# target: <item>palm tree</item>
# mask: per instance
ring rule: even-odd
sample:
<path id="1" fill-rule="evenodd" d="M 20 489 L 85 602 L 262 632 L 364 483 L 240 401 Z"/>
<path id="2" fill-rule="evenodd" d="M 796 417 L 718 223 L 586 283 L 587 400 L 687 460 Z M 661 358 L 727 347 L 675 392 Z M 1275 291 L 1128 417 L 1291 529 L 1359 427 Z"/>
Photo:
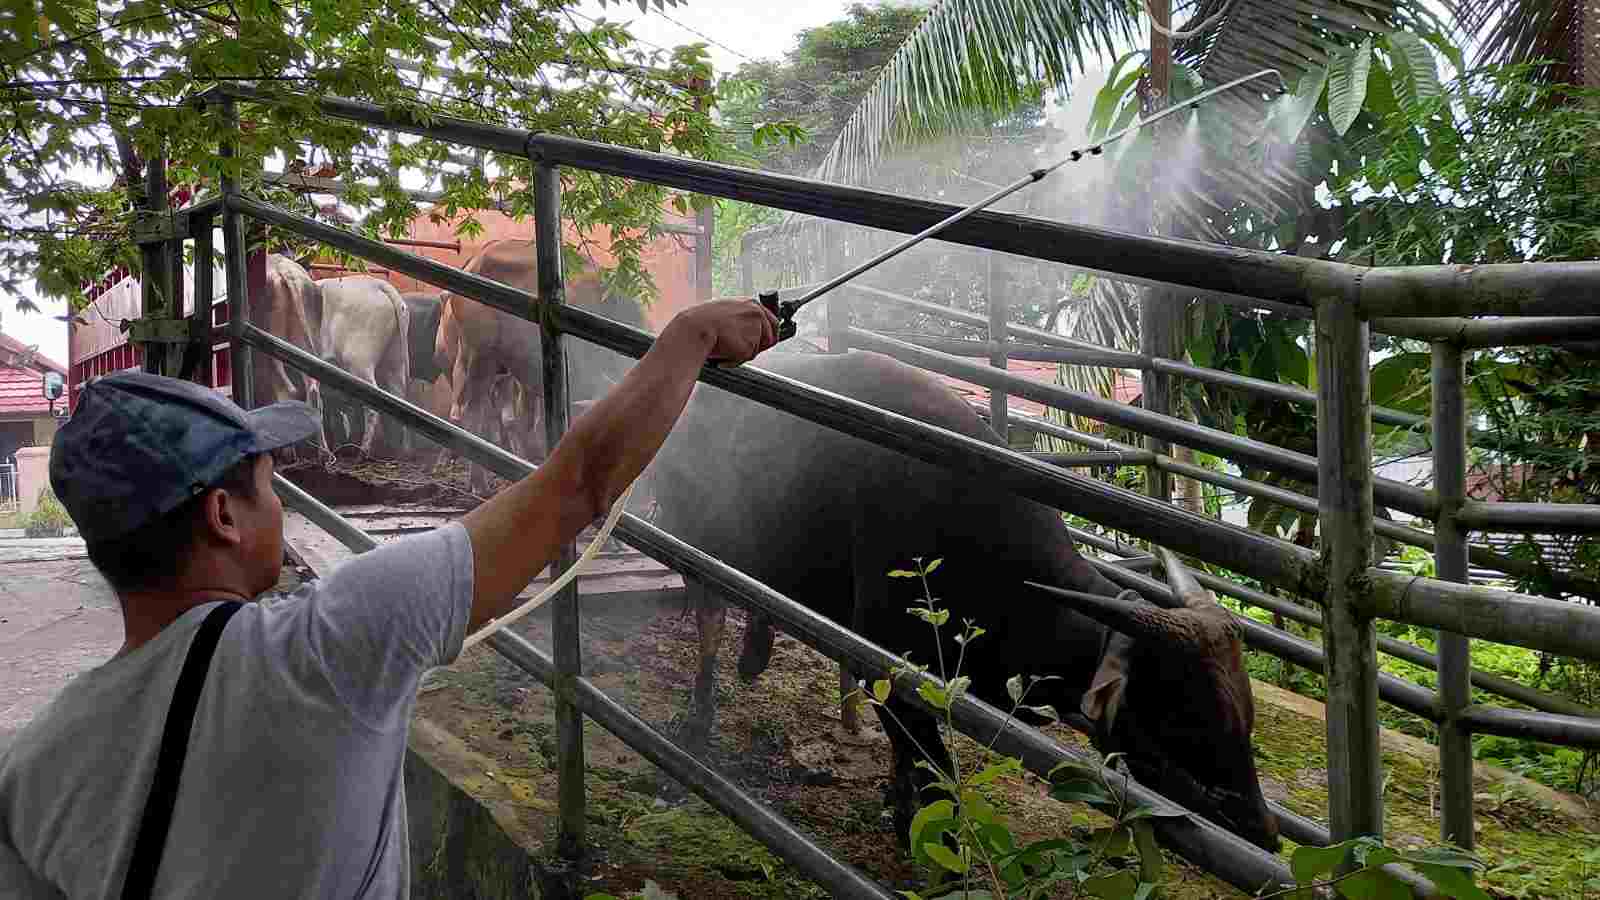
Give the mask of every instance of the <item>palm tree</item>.
<path id="1" fill-rule="evenodd" d="M 1124 0 L 938 0 L 883 68 L 829 148 L 815 175 L 826 180 L 862 184 L 897 149 L 997 121 L 1038 95 L 1039 88 L 1068 91 L 1084 71 L 1117 52 L 1140 45 L 1145 10 Z M 1396 30 L 1451 35 L 1478 48 L 1474 62 L 1485 63 L 1556 59 L 1546 76 L 1557 81 L 1581 76 L 1600 86 L 1600 15 L 1584 0 L 1447 0 L 1442 22 L 1430 0 L 1179 0 L 1173 20 L 1184 21 L 1171 45 L 1173 62 L 1209 85 L 1264 68 L 1276 68 L 1290 86 L 1330 63 L 1330 53 Z M 1241 90 L 1213 102 L 1208 119 L 1217 130 L 1188 177 L 1161 192 L 1167 234 L 1323 254 L 1341 229 L 1316 200 L 1316 156 L 1337 138 L 1325 122 L 1313 123 L 1296 146 L 1269 146 L 1258 138 L 1269 98 Z M 1131 350 L 1138 344 L 1129 286 L 1096 278 L 1059 318 L 1075 337 Z M 1073 366 L 1066 377 L 1079 389 L 1109 388 L 1107 375 Z M 1300 224 L 1261 229 L 1261 222 L 1294 223 Z M 1240 221 L 1254 224 L 1242 235 Z"/>
<path id="2" fill-rule="evenodd" d="M 1482 35 L 1475 61 L 1479 64 L 1546 62 L 1554 63 L 1541 71 L 1539 77 L 1549 83 L 1581 84 L 1590 87 L 1600 87 L 1600 8 L 1580 0 L 1457 0 L 1451 11 L 1465 34 Z"/>

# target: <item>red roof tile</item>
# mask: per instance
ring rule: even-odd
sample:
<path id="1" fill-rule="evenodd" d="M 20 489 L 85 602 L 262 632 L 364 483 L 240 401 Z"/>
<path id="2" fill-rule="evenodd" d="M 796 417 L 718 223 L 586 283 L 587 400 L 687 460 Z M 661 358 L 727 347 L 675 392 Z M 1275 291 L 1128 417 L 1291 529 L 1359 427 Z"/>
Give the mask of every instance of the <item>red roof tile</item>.
<path id="1" fill-rule="evenodd" d="M 1057 363 L 1009 360 L 1007 369 L 1010 373 L 1026 379 L 1052 385 L 1056 384 Z M 987 388 L 971 384 L 954 377 L 930 373 L 969 402 L 985 407 L 989 402 L 990 393 Z M 1130 404 L 1139 398 L 1141 391 L 1140 381 L 1137 376 L 1119 372 L 1114 383 L 1114 398 L 1118 403 Z M 1048 408 L 1036 402 L 1014 396 L 1008 396 L 1008 407 L 1015 412 L 1042 417 Z"/>
<path id="2" fill-rule="evenodd" d="M 43 373 L 52 370 L 65 377 L 65 368 L 47 357 L 34 353 L 18 340 L 0 333 L 0 416 L 11 417 L 49 414 L 50 408 L 42 393 Z"/>

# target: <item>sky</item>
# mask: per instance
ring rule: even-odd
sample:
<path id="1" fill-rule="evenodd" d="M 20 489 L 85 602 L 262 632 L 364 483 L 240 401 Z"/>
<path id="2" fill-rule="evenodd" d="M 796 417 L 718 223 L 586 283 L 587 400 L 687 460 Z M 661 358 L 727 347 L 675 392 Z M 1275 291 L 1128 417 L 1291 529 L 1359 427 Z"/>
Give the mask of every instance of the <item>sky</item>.
<path id="1" fill-rule="evenodd" d="M 766 0 L 691 0 L 658 13 L 652 0 L 649 14 L 641 14 L 635 0 L 587 0 L 575 8 L 580 15 L 626 23 L 637 40 L 666 48 L 704 41 L 717 72 L 732 71 L 748 59 L 777 58 L 792 46 L 800 29 L 821 25 L 841 17 L 850 4 L 849 0 L 793 0 L 777 4 Z M 27 344 L 37 344 L 43 354 L 63 364 L 67 363 L 66 324 L 51 317 L 66 314 L 65 301 L 38 301 L 42 312 L 23 315 L 8 298 L 0 298 L 0 331 Z"/>

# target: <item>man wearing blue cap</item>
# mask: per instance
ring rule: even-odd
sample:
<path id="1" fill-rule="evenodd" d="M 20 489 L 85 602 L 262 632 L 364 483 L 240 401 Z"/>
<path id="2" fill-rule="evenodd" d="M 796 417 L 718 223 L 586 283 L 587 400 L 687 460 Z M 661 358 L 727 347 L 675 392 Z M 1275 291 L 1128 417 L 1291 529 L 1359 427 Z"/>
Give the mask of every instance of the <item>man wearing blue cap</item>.
<path id="1" fill-rule="evenodd" d="M 0 898 L 230 897 L 403 898 L 408 894 L 409 865 L 402 767 L 416 689 L 425 670 L 453 662 L 467 633 L 514 608 L 516 597 L 578 532 L 606 512 L 657 452 L 682 411 L 701 367 L 710 360 L 739 365 L 775 343 L 777 322 L 755 302 L 725 301 L 698 305 L 676 316 L 625 379 L 576 423 L 541 468 L 448 526 L 375 549 L 334 571 L 311 591 L 265 607 L 248 602 L 277 583 L 283 556 L 282 508 L 271 487 L 271 451 L 312 436 L 317 424 L 305 404 L 286 402 L 247 412 L 200 385 L 149 375 L 125 373 L 86 387 L 71 420 L 55 436 L 50 463 L 51 485 L 83 534 L 91 560 L 113 586 L 121 603 L 127 640 L 113 659 L 73 680 L 0 757 Z"/>

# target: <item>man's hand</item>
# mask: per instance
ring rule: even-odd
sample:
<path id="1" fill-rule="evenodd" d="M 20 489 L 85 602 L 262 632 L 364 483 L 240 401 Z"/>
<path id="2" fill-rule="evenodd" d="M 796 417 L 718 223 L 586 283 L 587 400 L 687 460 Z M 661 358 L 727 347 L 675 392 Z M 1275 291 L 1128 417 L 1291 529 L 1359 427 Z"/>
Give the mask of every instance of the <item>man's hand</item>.
<path id="1" fill-rule="evenodd" d="M 653 347 L 616 387 L 581 416 L 537 471 L 462 517 L 473 547 L 475 571 L 471 631 L 513 609 L 516 597 L 582 529 L 603 515 L 653 458 L 685 408 L 701 367 L 712 361 L 728 367 L 743 364 L 776 343 L 777 320 L 758 303 L 749 300 L 721 300 L 697 305 L 677 314 L 658 337 Z"/>
<path id="2" fill-rule="evenodd" d="M 761 352 L 775 345 L 778 325 L 777 319 L 759 304 L 750 300 L 719 300 L 693 306 L 677 314 L 662 333 L 661 340 L 666 342 L 675 330 L 688 330 L 711 342 L 706 360 L 724 366 L 735 366 L 747 362 Z"/>

